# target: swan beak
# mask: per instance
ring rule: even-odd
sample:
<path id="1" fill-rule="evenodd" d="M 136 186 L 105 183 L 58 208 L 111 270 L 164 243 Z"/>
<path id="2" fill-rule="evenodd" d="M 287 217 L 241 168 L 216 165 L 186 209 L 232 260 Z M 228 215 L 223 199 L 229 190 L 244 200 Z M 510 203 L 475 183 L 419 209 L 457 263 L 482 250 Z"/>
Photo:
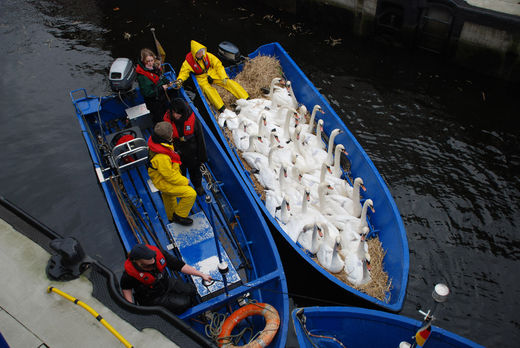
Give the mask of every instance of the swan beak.
<path id="1" fill-rule="evenodd" d="M 374 212 L 375 214 L 375 210 L 371 205 L 370 208 L 373 214 Z"/>
<path id="2" fill-rule="evenodd" d="M 321 228 L 318 227 L 317 230 L 320 237 L 323 238 L 324 235 Z"/>
<path id="3" fill-rule="evenodd" d="M 364 190 L 362 191 L 366 191 L 366 187 L 362 184 L 359 186 Z"/>
<path id="4" fill-rule="evenodd" d="M 327 165 L 327 169 L 330 174 L 332 174 L 332 171 L 329 165 Z"/>
<path id="5" fill-rule="evenodd" d="M 323 109 L 320 107 L 318 110 L 320 113 L 325 114 L 325 110 L 324 112 Z"/>
<path id="6" fill-rule="evenodd" d="M 290 206 L 289 202 L 286 202 L 287 210 L 290 211 Z"/>
<path id="7" fill-rule="evenodd" d="M 341 152 L 344 153 L 347 157 L 349 155 L 347 151 L 345 149 Z"/>
<path id="8" fill-rule="evenodd" d="M 303 176 L 301 175 L 303 174 L 299 174 L 298 177 L 298 181 L 302 182 L 301 181 Z"/>
<path id="9" fill-rule="evenodd" d="M 266 119 L 267 118 L 263 117 L 263 123 L 265 127 L 267 124 Z"/>
<path id="10" fill-rule="evenodd" d="M 257 138 L 259 142 L 260 141 L 262 144 L 263 142 L 262 137 L 258 136 Z"/>
<path id="11" fill-rule="evenodd" d="M 277 142 L 280 143 L 279 137 L 275 134 L 274 137 Z"/>
<path id="12" fill-rule="evenodd" d="M 309 192 L 305 192 L 307 201 L 310 201 L 310 193 Z"/>
<path id="13" fill-rule="evenodd" d="M 323 134 L 324 130 L 323 126 L 320 126 L 320 130 Z"/>

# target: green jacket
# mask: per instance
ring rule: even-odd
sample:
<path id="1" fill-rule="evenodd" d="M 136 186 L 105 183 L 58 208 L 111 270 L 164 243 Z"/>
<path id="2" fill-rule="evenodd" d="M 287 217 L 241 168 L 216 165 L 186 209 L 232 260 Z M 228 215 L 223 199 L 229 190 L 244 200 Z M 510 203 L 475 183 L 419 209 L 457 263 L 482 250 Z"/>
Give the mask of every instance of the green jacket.
<path id="1" fill-rule="evenodd" d="M 166 77 L 162 74 L 157 84 L 155 84 L 147 77 L 141 74 L 137 74 L 137 81 L 139 85 L 141 93 L 145 98 L 157 98 L 160 91 L 161 86 L 169 83 Z M 144 70 L 148 70 L 143 67 L 141 63 L 139 63 Z M 161 73 L 157 71 L 152 71 L 157 74 Z"/>

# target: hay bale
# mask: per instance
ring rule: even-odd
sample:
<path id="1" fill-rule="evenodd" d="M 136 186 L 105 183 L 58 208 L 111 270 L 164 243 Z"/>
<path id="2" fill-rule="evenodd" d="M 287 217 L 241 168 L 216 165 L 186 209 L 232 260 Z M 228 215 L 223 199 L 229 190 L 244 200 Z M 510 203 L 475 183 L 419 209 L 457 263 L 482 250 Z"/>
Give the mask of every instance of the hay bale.
<path id="1" fill-rule="evenodd" d="M 237 82 L 248 92 L 250 98 L 261 98 L 263 95 L 260 88 L 268 88 L 273 78 L 284 76 L 282 70 L 280 63 L 276 58 L 269 56 L 264 56 L 260 55 L 252 59 L 249 59 L 245 62 L 243 70 L 233 79 Z M 215 87 L 221 96 L 226 107 L 232 109 L 232 105 L 236 98 L 229 92 L 223 88 L 215 85 Z"/>

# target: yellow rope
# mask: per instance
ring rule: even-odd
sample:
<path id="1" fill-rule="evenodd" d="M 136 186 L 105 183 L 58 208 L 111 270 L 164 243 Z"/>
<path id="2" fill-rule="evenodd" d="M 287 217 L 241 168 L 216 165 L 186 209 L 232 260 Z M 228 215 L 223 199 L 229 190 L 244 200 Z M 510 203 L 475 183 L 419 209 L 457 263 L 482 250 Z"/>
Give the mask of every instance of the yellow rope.
<path id="1" fill-rule="evenodd" d="M 107 322 L 93 309 L 89 306 L 83 302 L 54 287 L 50 286 L 46 289 L 48 293 L 54 292 L 86 310 L 100 322 L 104 326 L 117 338 L 128 348 L 133 348 L 133 345 L 130 343 L 122 336 Z"/>

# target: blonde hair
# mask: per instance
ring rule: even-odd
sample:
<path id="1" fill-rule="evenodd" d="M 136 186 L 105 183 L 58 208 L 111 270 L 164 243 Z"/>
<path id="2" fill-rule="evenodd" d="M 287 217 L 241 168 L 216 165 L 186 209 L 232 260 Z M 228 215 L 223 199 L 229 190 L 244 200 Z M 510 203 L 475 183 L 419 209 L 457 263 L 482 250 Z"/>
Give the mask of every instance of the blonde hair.
<path id="1" fill-rule="evenodd" d="M 146 59 L 146 58 L 150 56 L 154 58 L 154 65 L 155 67 L 159 67 L 160 66 L 160 62 L 155 54 L 152 50 L 147 48 L 143 48 L 142 50 L 141 48 L 140 57 L 142 62 L 144 63 Z"/>

